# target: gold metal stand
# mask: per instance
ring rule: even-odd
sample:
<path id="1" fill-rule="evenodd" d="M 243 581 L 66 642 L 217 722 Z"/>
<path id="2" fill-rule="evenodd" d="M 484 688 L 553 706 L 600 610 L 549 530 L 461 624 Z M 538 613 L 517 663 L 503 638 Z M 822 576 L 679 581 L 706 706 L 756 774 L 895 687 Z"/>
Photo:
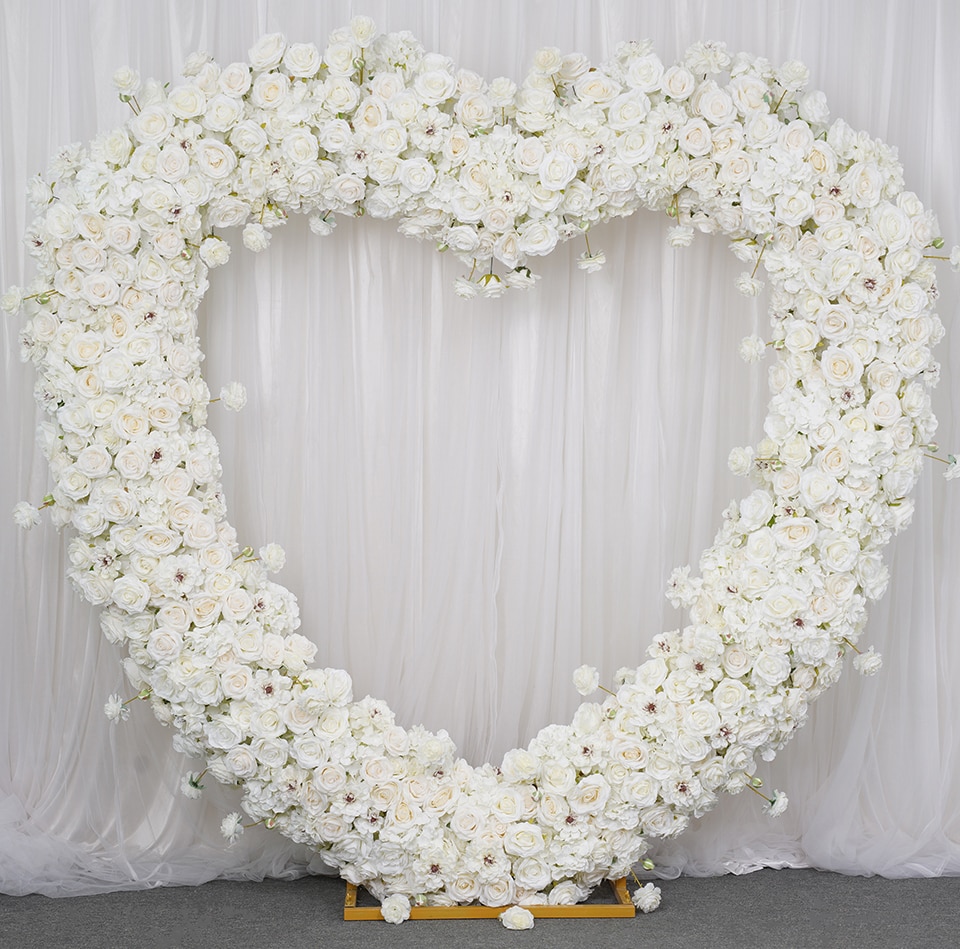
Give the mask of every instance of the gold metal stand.
<path id="1" fill-rule="evenodd" d="M 536 918 L 631 918 L 635 916 L 636 910 L 630 898 L 625 877 L 610 882 L 615 899 L 613 903 L 583 903 L 571 905 L 530 905 L 525 907 Z M 484 919 L 497 918 L 507 907 L 494 907 L 475 904 L 447 906 L 412 906 L 410 916 L 412 920 L 447 919 Z M 343 915 L 344 921 L 383 920 L 379 905 L 362 907 L 357 905 L 358 889 L 356 885 L 347 882 Z"/>

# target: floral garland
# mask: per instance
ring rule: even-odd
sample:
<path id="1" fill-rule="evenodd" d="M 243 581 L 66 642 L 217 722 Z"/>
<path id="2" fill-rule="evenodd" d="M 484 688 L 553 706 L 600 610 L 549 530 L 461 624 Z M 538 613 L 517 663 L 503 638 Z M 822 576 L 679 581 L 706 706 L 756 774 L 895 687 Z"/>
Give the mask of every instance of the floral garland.
<path id="1" fill-rule="evenodd" d="M 184 778 L 183 791 L 196 797 L 204 775 L 241 787 L 247 815 L 317 849 L 348 880 L 372 888 L 392 922 L 408 917 L 411 900 L 499 905 L 581 901 L 601 879 L 624 876 L 645 856 L 648 838 L 675 834 L 714 805 L 721 791 L 757 790 L 777 815 L 787 799 L 759 790 L 757 759 L 770 760 L 805 719 L 808 703 L 838 678 L 848 650 L 861 672 L 877 671 L 880 656 L 857 648 L 869 601 L 888 581 L 879 551 L 911 518 L 913 488 L 936 427 L 928 391 L 938 373 L 930 349 L 941 337 L 931 248 L 942 248 L 935 219 L 903 185 L 893 149 L 829 118 L 823 94 L 806 91 L 807 71 L 697 43 L 677 65 L 665 67 L 647 43 L 626 43 L 599 69 L 580 56 L 542 49 L 522 85 L 480 77 L 424 50 L 410 34 L 377 35 L 369 18 L 334 32 L 325 50 L 268 34 L 250 50 L 250 61 L 221 67 L 202 54 L 188 60 L 184 83 L 170 90 L 121 69 L 114 80 L 135 114 L 123 127 L 61 152 L 29 188 L 38 216 L 28 236 L 38 267 L 32 286 L 7 292 L 3 308 L 28 313 L 21 346 L 39 372 L 40 440 L 56 484 L 44 502 L 57 526 L 72 525 L 69 576 L 86 600 L 101 605 L 105 636 L 129 649 L 126 674 L 161 722 L 176 727 L 175 746 L 206 761 Z M 217 443 L 204 426 L 211 395 L 201 374 L 196 312 L 211 268 L 225 263 L 231 250 L 217 229 L 242 225 L 245 247 L 261 251 L 290 211 L 308 212 L 313 232 L 329 234 L 339 214 L 397 218 L 402 234 L 432 240 L 467 263 L 456 293 L 492 295 L 536 281 L 527 261 L 606 220 L 640 208 L 671 215 L 670 244 L 687 245 L 696 231 L 725 234 L 747 269 L 737 286 L 754 296 L 761 262 L 771 283 L 771 338 L 747 337 L 740 350 L 750 362 L 776 350 L 764 439 L 754 448 L 733 449 L 729 465 L 754 483 L 751 493 L 731 506 L 695 577 L 688 566 L 673 572 L 667 596 L 689 610 L 690 626 L 656 637 L 643 666 L 619 671 L 615 688 L 494 765 L 467 766 L 446 734 L 398 726 L 385 702 L 354 699 L 346 671 L 309 668 L 316 647 L 300 634 L 296 598 L 266 576 L 284 565 L 280 547 L 241 548 L 226 516 Z M 574 676 L 583 696 L 600 687 L 596 670 L 584 666 Z M 14 512 L 23 527 L 39 521 L 39 509 L 23 502 Z M 116 722 L 128 716 L 128 703 L 112 695 L 106 711 Z M 579 265 L 596 270 L 604 257 L 588 245 Z M 660 901 L 648 884 L 635 899 L 647 911 Z M 220 393 L 228 407 L 242 407 L 242 386 Z M 244 829 L 239 813 L 222 822 L 230 840 Z M 505 926 L 532 925 L 526 911 L 504 914 Z"/>

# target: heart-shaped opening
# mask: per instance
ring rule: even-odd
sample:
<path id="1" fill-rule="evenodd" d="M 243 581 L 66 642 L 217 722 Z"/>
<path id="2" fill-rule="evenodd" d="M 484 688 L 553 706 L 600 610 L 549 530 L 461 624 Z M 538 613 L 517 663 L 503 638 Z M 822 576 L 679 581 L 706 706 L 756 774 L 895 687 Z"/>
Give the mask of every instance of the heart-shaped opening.
<path id="1" fill-rule="evenodd" d="M 666 579 L 675 565 L 694 562 L 715 534 L 722 510 L 746 489 L 725 464 L 731 447 L 757 442 L 766 405 L 766 366 L 746 367 L 736 355 L 740 340 L 765 322 L 762 303 L 735 292 L 737 265 L 720 242 L 702 238 L 683 250 L 665 246 L 669 219 L 646 214 L 604 225 L 592 238 L 609 260 L 603 274 L 584 274 L 576 269 L 577 246 L 561 248 L 538 264 L 543 277 L 533 292 L 497 300 L 459 300 L 449 289 L 463 265 L 399 237 L 390 223 L 346 219 L 330 238 L 318 239 L 297 216 L 275 234 L 269 251 L 253 259 L 240 248 L 225 273 L 214 273 L 201 313 L 206 375 L 213 390 L 232 377 L 247 385 L 248 401 L 241 413 L 212 412 L 210 425 L 221 444 L 230 517 L 245 544 L 281 543 L 289 556 L 280 579 L 298 595 L 306 634 L 319 645 L 318 662 L 351 670 L 356 694 L 386 698 L 400 721 L 447 729 L 468 761 L 496 761 L 551 721 L 568 721 L 579 701 L 569 675 L 582 661 L 599 667 L 607 685 L 620 667 L 639 664 L 654 633 L 684 622 L 663 595 Z"/>

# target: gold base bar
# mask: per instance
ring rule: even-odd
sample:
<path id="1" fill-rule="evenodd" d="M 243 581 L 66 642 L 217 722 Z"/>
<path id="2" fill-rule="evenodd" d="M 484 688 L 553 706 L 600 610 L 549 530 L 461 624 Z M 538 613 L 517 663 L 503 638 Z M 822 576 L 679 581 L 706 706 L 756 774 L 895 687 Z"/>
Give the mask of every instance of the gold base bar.
<path id="1" fill-rule="evenodd" d="M 625 878 L 609 881 L 616 901 L 612 903 L 583 903 L 571 905 L 530 905 L 525 907 L 536 918 L 633 918 L 637 912 L 630 898 Z M 411 920 L 460 919 L 484 919 L 497 918 L 507 907 L 493 907 L 476 904 L 447 906 L 412 906 L 410 916 Z M 351 883 L 346 883 L 343 917 L 345 921 L 383 920 L 379 906 L 357 907 L 358 887 Z"/>

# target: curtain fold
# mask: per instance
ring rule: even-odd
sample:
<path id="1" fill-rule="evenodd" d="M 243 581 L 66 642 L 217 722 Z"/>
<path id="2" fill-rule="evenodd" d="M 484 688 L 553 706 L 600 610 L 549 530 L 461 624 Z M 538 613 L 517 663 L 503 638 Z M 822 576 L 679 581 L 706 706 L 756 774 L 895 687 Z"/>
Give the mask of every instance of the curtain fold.
<path id="1" fill-rule="evenodd" d="M 597 275 L 576 268 L 583 246 L 566 245 L 538 263 L 536 288 L 496 300 L 461 301 L 452 290 L 461 265 L 431 246 L 400 237 L 389 222 L 341 219 L 332 237 L 317 238 L 300 219 L 275 232 L 269 252 L 253 257 L 234 234 L 231 264 L 214 274 L 200 313 L 211 391 L 236 378 L 246 385 L 250 401 L 239 415 L 211 406 L 211 427 L 220 441 L 229 513 L 243 544 L 281 543 L 288 555 L 280 580 L 298 595 L 304 632 L 319 645 L 318 664 L 348 668 L 357 693 L 386 699 L 404 724 L 447 729 L 470 762 L 492 761 L 577 707 L 570 672 L 586 661 L 609 683 L 619 667 L 639 664 L 653 635 L 684 623 L 662 594 L 672 567 L 696 561 L 743 485 L 725 467 L 730 448 L 758 442 L 768 395 L 764 370 L 738 361 L 739 339 L 766 327 L 764 304 L 735 292 L 740 267 L 722 242 L 700 236 L 684 251 L 666 247 L 667 220 L 648 214 L 602 226 L 590 235 L 608 263 Z M 649 0 L 328 2 L 248 0 L 130 4 L 115 0 L 0 0 L 0 268 L 3 287 L 28 281 L 26 181 L 64 144 L 91 139 L 125 119 L 110 82 L 117 66 L 173 81 L 187 54 L 205 48 L 223 65 L 240 58 L 265 30 L 318 44 L 357 13 L 369 13 L 383 30 L 409 30 L 427 46 L 480 73 L 521 79 L 538 47 L 580 50 L 598 64 L 623 40 L 648 37 L 665 63 L 705 38 L 778 61 L 802 58 L 838 118 L 898 146 L 908 187 L 938 214 L 948 246 L 960 240 L 957 167 L 960 7 L 949 0 L 816 2 Z M 0 531 L 0 581 L 7 620 L 0 629 L 0 892 L 68 895 L 164 884 L 322 872 L 318 856 L 260 828 L 226 848 L 218 823 L 237 795 L 211 781 L 198 802 L 179 794 L 180 775 L 191 766 L 144 706 L 117 728 L 101 712 L 108 693 L 124 690 L 118 649 L 102 639 L 95 612 L 64 581 L 65 541 L 47 524 L 25 535 L 8 522 Z M 884 654 L 884 670 L 869 681 L 849 672 L 813 709 L 809 723 L 767 769 L 767 783 L 789 793 L 791 809 L 773 822 L 745 795 L 726 799 L 683 837 L 654 845 L 661 874 L 743 872 L 761 866 L 802 866 L 894 876 L 960 873 L 960 636 L 960 497 L 931 466 L 919 484 L 914 524 L 888 548 L 891 588 L 873 608 L 865 640 Z M 18 362 L 17 319 L 2 323 L 2 510 L 48 491 L 46 464 L 34 444 L 33 369 Z M 944 452 L 960 448 L 960 276 L 940 272 L 943 382 L 934 397 Z"/>

